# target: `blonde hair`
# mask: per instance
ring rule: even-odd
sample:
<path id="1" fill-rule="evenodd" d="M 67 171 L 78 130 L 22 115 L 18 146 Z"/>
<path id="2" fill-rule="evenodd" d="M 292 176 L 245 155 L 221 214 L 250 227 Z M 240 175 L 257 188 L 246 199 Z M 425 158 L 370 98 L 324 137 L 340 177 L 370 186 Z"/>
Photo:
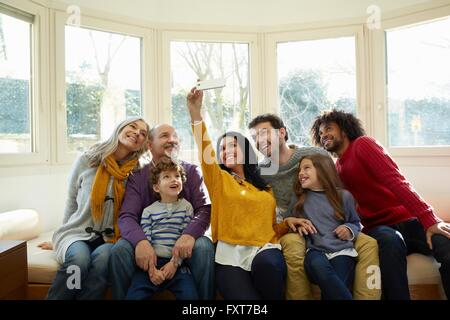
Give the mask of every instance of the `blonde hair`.
<path id="1" fill-rule="evenodd" d="M 131 153 L 127 158 L 127 160 L 132 159 L 139 159 L 147 150 L 148 135 L 150 130 L 149 126 L 145 120 L 141 117 L 131 117 L 119 123 L 116 127 L 114 131 L 109 138 L 105 141 L 97 143 L 90 147 L 85 153 L 88 159 L 88 162 L 91 167 L 95 167 L 100 165 L 100 163 L 104 163 L 106 158 L 110 155 L 116 151 L 119 144 L 119 136 L 122 130 L 128 125 L 134 122 L 138 121 L 142 121 L 146 124 L 147 135 L 145 140 L 140 149 L 136 151 Z"/>

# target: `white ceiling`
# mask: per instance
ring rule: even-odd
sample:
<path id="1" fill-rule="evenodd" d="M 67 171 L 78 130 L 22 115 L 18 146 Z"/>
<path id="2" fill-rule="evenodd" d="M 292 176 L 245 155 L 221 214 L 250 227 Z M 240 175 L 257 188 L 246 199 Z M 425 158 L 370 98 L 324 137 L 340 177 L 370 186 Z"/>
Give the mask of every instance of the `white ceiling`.
<path id="1" fill-rule="evenodd" d="M 270 26 L 290 24 L 298 24 L 323 21 L 331 21 L 343 19 L 368 16 L 367 9 L 370 5 L 380 6 L 381 14 L 407 7 L 428 3 L 443 2 L 438 0 L 59 0 L 66 3 L 78 5 L 82 8 L 89 8 L 113 14 L 156 23 L 170 23 L 249 26 Z"/>

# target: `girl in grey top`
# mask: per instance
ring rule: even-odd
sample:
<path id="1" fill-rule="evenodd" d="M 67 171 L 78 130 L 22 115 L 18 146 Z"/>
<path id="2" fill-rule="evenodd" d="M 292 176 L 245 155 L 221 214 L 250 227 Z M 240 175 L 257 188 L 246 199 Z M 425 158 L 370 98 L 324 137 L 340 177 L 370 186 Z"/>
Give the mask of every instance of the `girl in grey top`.
<path id="1" fill-rule="evenodd" d="M 138 160 L 147 148 L 148 124 L 141 118 L 131 118 L 122 122 L 117 126 L 109 139 L 93 146 L 79 157 L 75 163 L 70 177 L 68 197 L 64 214 L 62 226 L 55 231 L 52 241 L 55 252 L 56 259 L 61 265 L 49 290 L 47 299 L 101 299 L 108 283 L 108 264 L 111 247 L 120 235 L 117 225 L 117 217 L 125 189 L 125 181 L 128 176 L 138 165 Z"/>
<path id="2" fill-rule="evenodd" d="M 361 229 L 360 222 L 352 195 L 348 191 L 343 190 L 334 164 L 331 158 L 318 154 L 303 157 L 300 161 L 298 178 L 294 186 L 295 194 L 286 213 L 286 221 L 290 227 L 306 237 L 307 251 L 304 264 L 306 273 L 311 281 L 319 285 L 324 299 L 353 299 L 350 289 L 353 283 L 356 252 L 354 248 L 353 241 Z"/>

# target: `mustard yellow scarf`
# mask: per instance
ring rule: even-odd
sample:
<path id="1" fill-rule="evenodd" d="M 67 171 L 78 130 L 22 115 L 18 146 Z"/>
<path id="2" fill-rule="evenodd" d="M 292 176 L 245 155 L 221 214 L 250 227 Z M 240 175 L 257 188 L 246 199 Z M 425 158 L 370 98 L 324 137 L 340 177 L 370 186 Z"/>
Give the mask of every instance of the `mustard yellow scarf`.
<path id="1" fill-rule="evenodd" d="M 104 213 L 103 208 L 104 203 L 110 176 L 114 177 L 113 185 L 114 195 L 114 237 L 112 241 L 114 244 L 120 237 L 120 232 L 118 226 L 118 214 L 121 206 L 125 191 L 125 186 L 124 181 L 128 176 L 133 168 L 137 165 L 138 159 L 128 160 L 119 167 L 112 154 L 105 159 L 105 165 L 100 164 L 97 170 L 91 193 L 91 214 L 94 222 L 98 223 L 102 221 Z"/>

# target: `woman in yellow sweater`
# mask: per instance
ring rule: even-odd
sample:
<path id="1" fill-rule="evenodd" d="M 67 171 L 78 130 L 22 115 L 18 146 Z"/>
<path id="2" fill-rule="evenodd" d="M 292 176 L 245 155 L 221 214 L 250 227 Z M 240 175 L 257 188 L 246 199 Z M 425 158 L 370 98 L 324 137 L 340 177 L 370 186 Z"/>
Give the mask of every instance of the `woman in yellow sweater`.
<path id="1" fill-rule="evenodd" d="M 284 292 L 286 272 L 286 266 L 278 241 L 278 237 L 287 232 L 289 227 L 284 223 L 276 225 L 275 218 L 276 202 L 271 190 L 261 177 L 257 166 L 256 155 L 248 140 L 242 135 L 236 132 L 227 132 L 219 138 L 217 151 L 218 161 L 201 115 L 203 92 L 193 88 L 187 97 L 187 104 L 191 117 L 193 133 L 198 146 L 204 179 L 211 199 L 211 226 L 213 241 L 217 244 L 215 260 L 216 264 L 216 282 L 218 290 L 224 299 L 284 299 Z"/>

